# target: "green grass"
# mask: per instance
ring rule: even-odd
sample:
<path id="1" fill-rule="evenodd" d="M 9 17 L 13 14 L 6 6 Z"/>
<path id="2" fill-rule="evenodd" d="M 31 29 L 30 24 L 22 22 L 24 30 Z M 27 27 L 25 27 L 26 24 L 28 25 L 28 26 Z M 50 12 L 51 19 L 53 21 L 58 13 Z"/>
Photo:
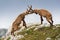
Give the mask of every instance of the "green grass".
<path id="1" fill-rule="evenodd" d="M 20 34 L 24 35 L 24 38 L 20 39 L 21 40 L 46 40 L 47 37 L 51 38 L 51 40 L 53 40 L 57 39 L 56 36 L 58 36 L 60 33 L 60 27 L 59 27 L 55 29 L 48 27 L 44 27 L 42 28 L 41 28 L 35 31 L 33 31 L 34 28 L 31 29 L 27 31 L 25 30 L 22 32 L 18 33 L 18 36 Z M 25 35 L 26 34 L 28 35 Z M 59 36 L 59 38 L 60 38 L 60 37 Z"/>
<path id="2" fill-rule="evenodd" d="M 45 27 L 44 25 L 44 27 L 37 29 L 39 30 L 34 31 L 35 27 L 28 30 L 24 29 L 23 31 L 18 33 L 17 35 L 24 35 L 24 38 L 18 39 L 21 40 L 46 40 L 46 38 L 51 38 L 51 40 L 58 40 L 59 37 L 60 39 L 60 27 L 55 28 L 57 27 Z M 35 25 L 33 26 L 37 26 L 39 25 Z M 11 38 L 6 39 L 9 40 Z M 54 28 L 54 29 L 53 30 L 53 28 Z M 57 36 L 58 36 L 58 37 L 57 38 Z M 1 40 L 1 39 L 0 38 L 0 40 Z"/>
<path id="3" fill-rule="evenodd" d="M 0 39 L 1 40 L 1 37 Z"/>

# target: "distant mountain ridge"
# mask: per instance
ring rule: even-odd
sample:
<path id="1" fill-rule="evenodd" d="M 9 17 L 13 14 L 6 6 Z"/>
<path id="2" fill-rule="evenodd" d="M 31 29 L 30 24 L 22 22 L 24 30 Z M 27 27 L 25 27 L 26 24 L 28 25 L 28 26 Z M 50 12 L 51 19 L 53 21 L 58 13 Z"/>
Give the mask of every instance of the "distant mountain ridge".
<path id="1" fill-rule="evenodd" d="M 6 34 L 7 30 L 8 29 L 0 29 L 0 37 L 1 37 Z"/>

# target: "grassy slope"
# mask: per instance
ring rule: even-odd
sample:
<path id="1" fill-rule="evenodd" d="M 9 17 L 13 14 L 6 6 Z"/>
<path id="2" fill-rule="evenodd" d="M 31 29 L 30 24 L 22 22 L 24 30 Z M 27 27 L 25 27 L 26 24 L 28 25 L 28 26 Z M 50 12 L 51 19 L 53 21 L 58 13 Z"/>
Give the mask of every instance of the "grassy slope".
<path id="1" fill-rule="evenodd" d="M 57 39 L 56 36 L 58 36 L 60 33 L 60 27 L 59 27 L 55 29 L 47 27 L 42 27 L 44 28 L 41 28 L 35 31 L 33 31 L 34 28 L 31 29 L 27 31 L 25 30 L 22 32 L 18 33 L 18 36 L 20 34 L 24 35 L 24 38 L 20 39 L 21 40 L 46 40 L 47 37 L 51 38 L 51 40 L 53 40 Z M 60 38 L 60 37 L 59 36 L 59 38 Z"/>
<path id="2" fill-rule="evenodd" d="M 18 40 L 46 40 L 46 38 L 51 38 L 51 40 L 56 40 L 54 39 L 58 40 L 58 38 L 60 38 L 59 34 L 60 36 L 60 27 L 58 27 L 54 29 L 53 30 L 54 27 L 49 28 L 51 27 L 44 27 L 39 29 L 35 31 L 33 30 L 36 28 L 32 28 L 28 30 L 24 29 L 23 31 L 18 33 L 17 35 L 24 35 L 24 38 Z M 9 40 L 11 38 L 6 39 Z M 34 26 L 39 26 L 37 25 L 36 25 Z M 58 37 L 57 38 L 57 36 L 58 36 Z"/>

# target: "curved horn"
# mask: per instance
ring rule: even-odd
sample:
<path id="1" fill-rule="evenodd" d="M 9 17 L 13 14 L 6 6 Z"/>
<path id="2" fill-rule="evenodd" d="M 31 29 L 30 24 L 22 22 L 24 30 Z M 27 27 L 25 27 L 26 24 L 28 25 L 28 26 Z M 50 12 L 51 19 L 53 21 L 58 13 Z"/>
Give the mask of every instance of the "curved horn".
<path id="1" fill-rule="evenodd" d="M 28 12 L 28 9 L 27 10 Z"/>
<path id="2" fill-rule="evenodd" d="M 29 6 L 28 4 L 28 8 L 31 9 L 32 7 L 32 5 Z"/>
<path id="3" fill-rule="evenodd" d="M 28 4 L 28 8 L 31 8 L 29 6 Z"/>
<path id="4" fill-rule="evenodd" d="M 32 5 L 29 6 L 32 8 Z"/>

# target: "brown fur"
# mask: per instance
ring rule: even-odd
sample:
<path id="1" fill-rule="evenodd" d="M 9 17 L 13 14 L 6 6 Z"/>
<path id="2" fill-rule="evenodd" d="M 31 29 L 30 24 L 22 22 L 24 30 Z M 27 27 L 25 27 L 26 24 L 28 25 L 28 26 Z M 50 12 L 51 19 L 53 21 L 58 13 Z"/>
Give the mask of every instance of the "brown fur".
<path id="1" fill-rule="evenodd" d="M 22 20 L 23 22 L 23 27 L 24 25 L 26 29 L 27 27 L 25 21 L 24 22 L 25 15 L 29 14 L 29 12 L 27 11 L 25 12 L 24 12 L 18 16 L 16 20 L 13 22 L 12 27 L 11 33 L 13 36 L 15 31 L 21 29 L 18 27 L 21 23 Z"/>
<path id="2" fill-rule="evenodd" d="M 32 7 L 29 7 L 29 10 L 31 14 L 34 13 L 39 14 L 41 19 L 41 25 L 43 22 L 43 18 L 41 17 L 45 17 L 48 22 L 49 22 L 51 26 L 53 26 L 53 22 L 51 13 L 44 9 L 34 9 L 33 11 Z"/>

